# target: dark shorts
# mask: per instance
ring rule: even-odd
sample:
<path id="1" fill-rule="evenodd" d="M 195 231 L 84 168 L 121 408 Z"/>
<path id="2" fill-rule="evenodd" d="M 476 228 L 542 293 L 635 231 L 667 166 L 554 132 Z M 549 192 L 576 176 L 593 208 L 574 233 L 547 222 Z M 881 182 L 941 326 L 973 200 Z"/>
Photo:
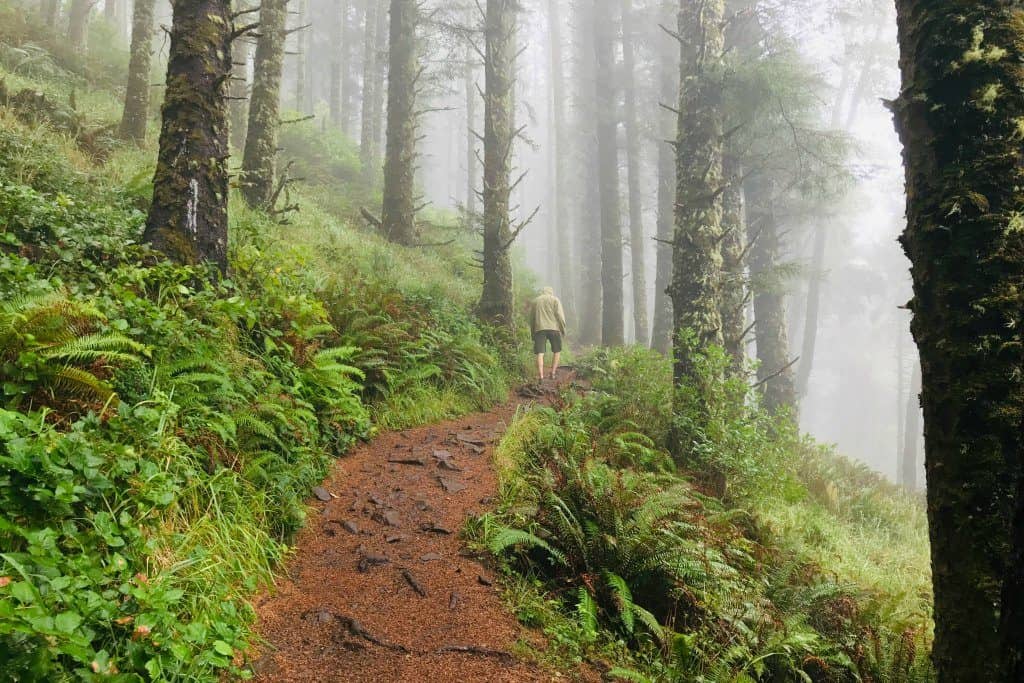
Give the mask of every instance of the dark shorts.
<path id="1" fill-rule="evenodd" d="M 551 348 L 553 353 L 560 353 L 562 349 L 562 336 L 558 331 L 552 330 L 542 330 L 533 334 L 534 350 L 534 354 L 543 354 L 546 350 L 546 343 L 550 342 Z"/>

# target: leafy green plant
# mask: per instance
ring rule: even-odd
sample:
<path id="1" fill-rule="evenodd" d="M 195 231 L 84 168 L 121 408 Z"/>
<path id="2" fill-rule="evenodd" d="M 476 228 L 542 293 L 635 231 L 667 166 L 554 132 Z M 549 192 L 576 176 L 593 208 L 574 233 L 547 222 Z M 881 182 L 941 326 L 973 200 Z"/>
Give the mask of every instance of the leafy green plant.
<path id="1" fill-rule="evenodd" d="M 67 399 L 77 399 L 89 402 L 107 402 L 113 398 L 113 389 L 96 374 L 112 363 L 130 363 L 138 361 L 146 349 L 134 340 L 114 332 L 95 332 L 96 326 L 105 319 L 100 312 L 89 305 L 71 300 L 61 293 L 53 292 L 10 301 L 0 305 L 0 378 L 3 382 L 3 392 L 10 407 L 15 407 L 41 390 L 46 394 L 44 400 L 55 404 Z"/>

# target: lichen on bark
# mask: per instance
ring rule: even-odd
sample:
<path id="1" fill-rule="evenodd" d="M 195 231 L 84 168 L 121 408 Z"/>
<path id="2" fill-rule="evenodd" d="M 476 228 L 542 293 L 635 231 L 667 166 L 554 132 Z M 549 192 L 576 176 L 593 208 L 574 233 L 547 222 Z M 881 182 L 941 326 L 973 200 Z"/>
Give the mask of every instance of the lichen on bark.
<path id="1" fill-rule="evenodd" d="M 175 0 L 174 5 L 159 150 L 153 185 L 153 197 L 143 238 L 175 260 L 185 263 L 212 263 L 223 272 L 227 269 L 228 129 L 226 117 L 226 91 L 231 69 L 230 41 L 232 28 L 229 0 Z"/>
<path id="2" fill-rule="evenodd" d="M 1010 538 L 1022 540 L 1024 517 L 1014 526 L 1024 442 L 1024 339 L 1024 233 L 1017 227 L 1024 212 L 1024 170 L 1020 155 L 1024 114 L 1024 17 L 1019 3 L 1006 0 L 957 0 L 940 4 L 924 0 L 896 0 L 903 89 L 893 108 L 904 151 L 907 197 L 907 227 L 901 241 L 910 260 L 914 288 L 912 330 L 920 351 L 926 447 L 925 454 L 936 629 L 933 655 L 940 681 L 1021 680 L 1024 619 L 1019 568 L 1007 560 L 1022 555 Z"/>

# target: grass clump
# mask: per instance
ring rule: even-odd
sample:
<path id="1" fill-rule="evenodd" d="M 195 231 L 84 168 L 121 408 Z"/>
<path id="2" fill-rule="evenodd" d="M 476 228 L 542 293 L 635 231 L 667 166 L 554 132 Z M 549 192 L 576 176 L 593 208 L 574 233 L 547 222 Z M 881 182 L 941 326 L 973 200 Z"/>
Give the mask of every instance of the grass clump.
<path id="1" fill-rule="evenodd" d="M 799 438 L 790 424 L 764 415 L 743 379 L 712 382 L 711 401 L 677 417 L 670 412 L 673 399 L 686 406 L 686 396 L 673 396 L 669 361 L 646 350 L 598 350 L 578 363 L 592 389 L 570 397 L 561 414 L 541 407 L 519 415 L 497 452 L 502 505 L 472 526 L 476 540 L 499 559 L 510 578 L 509 597 L 521 620 L 544 628 L 552 647 L 543 655 L 567 665 L 588 659 L 617 679 L 645 681 L 925 681 L 934 679 L 927 657 L 930 635 L 926 539 L 921 502 L 822 448 Z M 675 462 L 661 446 L 670 432 L 692 434 L 688 460 Z M 704 378 L 721 377 L 728 360 L 715 349 L 700 361 Z"/>

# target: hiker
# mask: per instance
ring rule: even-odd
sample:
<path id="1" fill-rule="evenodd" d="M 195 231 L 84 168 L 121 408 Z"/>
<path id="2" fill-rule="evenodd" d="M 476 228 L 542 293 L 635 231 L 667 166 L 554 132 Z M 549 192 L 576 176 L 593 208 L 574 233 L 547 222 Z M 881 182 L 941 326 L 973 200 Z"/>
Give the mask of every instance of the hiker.
<path id="1" fill-rule="evenodd" d="M 548 342 L 550 342 L 553 358 L 550 378 L 555 378 L 559 364 L 563 338 L 565 333 L 565 316 L 561 302 L 555 295 L 552 287 L 544 287 L 540 295 L 530 302 L 528 317 L 530 322 L 535 354 L 537 358 L 537 369 L 540 380 L 545 379 L 544 366 L 544 356 Z"/>

